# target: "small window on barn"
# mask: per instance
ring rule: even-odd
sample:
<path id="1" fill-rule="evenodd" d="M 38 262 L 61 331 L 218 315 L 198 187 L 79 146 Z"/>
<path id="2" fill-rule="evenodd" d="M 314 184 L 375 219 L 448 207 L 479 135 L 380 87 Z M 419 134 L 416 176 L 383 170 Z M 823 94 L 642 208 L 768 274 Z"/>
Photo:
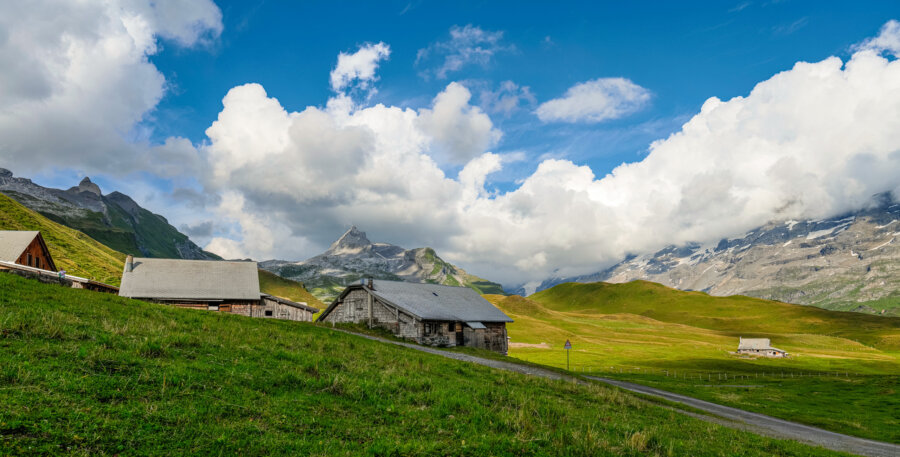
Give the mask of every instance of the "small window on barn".
<path id="1" fill-rule="evenodd" d="M 219 311 L 219 306 L 217 305 L 208 305 L 207 309 L 210 311 Z"/>
<path id="2" fill-rule="evenodd" d="M 35 267 L 37 268 L 41 268 L 41 263 L 40 258 L 35 258 Z"/>
<path id="3" fill-rule="evenodd" d="M 268 317 L 273 316 L 273 311 L 269 310 L 266 310 L 264 315 Z"/>
<path id="4" fill-rule="evenodd" d="M 29 266 L 33 266 L 33 261 L 32 254 L 28 253 L 30 254 L 27 254 L 27 265 Z"/>

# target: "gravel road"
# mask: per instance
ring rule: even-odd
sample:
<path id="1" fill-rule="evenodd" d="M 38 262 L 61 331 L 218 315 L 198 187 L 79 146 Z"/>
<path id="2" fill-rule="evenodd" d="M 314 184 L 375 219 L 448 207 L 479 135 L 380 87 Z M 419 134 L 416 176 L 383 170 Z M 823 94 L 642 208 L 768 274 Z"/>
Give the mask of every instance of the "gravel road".
<path id="1" fill-rule="evenodd" d="M 633 392 L 663 399 L 695 408 L 714 415 L 710 416 L 675 409 L 680 412 L 702 420 L 775 438 L 793 440 L 833 450 L 871 457 L 900 457 L 900 446 L 894 444 L 870 440 L 841 434 L 760 414 L 720 405 L 697 399 L 637 384 L 598 377 L 584 376 L 594 381 L 604 383 Z M 399 342 L 362 334 L 352 333 L 366 338 L 444 357 L 538 377 L 586 383 L 583 379 L 553 371 L 531 366 L 485 358 L 428 347 L 410 343 Z"/>

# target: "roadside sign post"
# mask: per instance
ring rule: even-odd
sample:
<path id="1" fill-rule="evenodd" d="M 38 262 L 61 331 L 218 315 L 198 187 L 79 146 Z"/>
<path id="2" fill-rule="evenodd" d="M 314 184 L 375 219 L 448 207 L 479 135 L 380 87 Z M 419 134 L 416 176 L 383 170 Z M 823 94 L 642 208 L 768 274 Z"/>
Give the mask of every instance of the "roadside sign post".
<path id="1" fill-rule="evenodd" d="M 566 349 L 567 359 L 567 372 L 569 369 L 569 351 L 571 350 L 572 346 L 569 340 L 567 339 L 565 343 L 564 348 Z"/>

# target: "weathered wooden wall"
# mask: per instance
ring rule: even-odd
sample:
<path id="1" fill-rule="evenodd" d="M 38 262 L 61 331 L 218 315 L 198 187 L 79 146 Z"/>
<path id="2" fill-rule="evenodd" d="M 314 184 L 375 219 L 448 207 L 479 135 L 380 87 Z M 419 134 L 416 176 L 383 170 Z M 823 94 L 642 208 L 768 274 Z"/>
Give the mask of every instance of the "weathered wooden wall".
<path id="1" fill-rule="evenodd" d="M 32 267 L 53 271 L 53 263 L 50 256 L 50 253 L 45 250 L 38 236 L 33 240 L 15 263 Z"/>
<path id="2" fill-rule="evenodd" d="M 422 326 L 419 320 L 374 297 L 372 303 L 372 326 L 383 328 L 403 338 L 418 339 L 422 333 Z M 359 323 L 368 324 L 369 320 L 369 294 L 364 290 L 351 290 L 344 298 L 325 318 L 324 322 L 343 323 Z"/>
<path id="3" fill-rule="evenodd" d="M 310 322 L 312 321 L 312 312 L 308 310 L 289 305 L 269 298 L 263 298 L 260 305 L 253 307 L 252 317 L 274 318 L 288 320 Z"/>

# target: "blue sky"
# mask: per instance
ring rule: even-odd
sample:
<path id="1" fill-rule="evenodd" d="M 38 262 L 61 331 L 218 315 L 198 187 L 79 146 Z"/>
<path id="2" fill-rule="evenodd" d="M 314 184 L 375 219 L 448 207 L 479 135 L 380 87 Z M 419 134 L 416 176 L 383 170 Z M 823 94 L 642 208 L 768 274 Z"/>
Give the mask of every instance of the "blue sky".
<path id="1" fill-rule="evenodd" d="M 409 247 L 432 246 L 445 258 L 478 274 L 510 285 L 596 271 L 625 257 L 687 242 L 712 243 L 773 220 L 824 217 L 865 205 L 875 192 L 900 192 L 900 61 L 900 4 L 891 1 L 557 2 L 305 2 L 182 0 L 44 1 L 0 4 L 0 30 L 9 38 L 0 43 L 0 165 L 44 185 L 67 188 L 88 174 L 107 192 L 119 189 L 165 217 L 204 247 L 229 258 L 300 260 L 319 253 L 353 223 L 374 239 Z"/>
<path id="2" fill-rule="evenodd" d="M 568 157 L 604 174 L 623 162 L 636 161 L 651 142 L 675 131 L 712 95 L 724 99 L 747 94 L 754 85 L 802 60 L 817 61 L 832 55 L 847 56 L 851 45 L 877 32 L 879 26 L 900 13 L 897 2 L 779 1 L 687 2 L 581 2 L 562 7 L 532 2 L 460 2 L 451 8 L 431 2 L 240 2 L 217 2 L 223 13 L 224 32 L 211 49 L 167 49 L 151 58 L 172 86 L 150 122 L 157 142 L 171 135 L 185 136 L 196 142 L 205 141 L 204 131 L 219 114 L 223 95 L 232 87 L 249 82 L 260 83 L 288 109 L 299 110 L 308 105 L 322 106 L 331 94 L 327 73 L 334 67 L 336 53 L 353 51 L 361 44 L 383 41 L 391 46 L 391 57 L 379 67 L 379 91 L 372 102 L 415 107 L 426 106 L 448 81 L 474 81 L 489 85 L 508 80 L 530 87 L 538 102 L 557 97 L 573 84 L 599 77 L 623 76 L 650 90 L 654 96 L 647 110 L 602 124 L 540 124 L 525 106 L 514 114 L 491 117 L 505 132 L 498 150 L 521 150 L 535 157 L 545 154 Z M 422 77 L 423 65 L 416 65 L 417 52 L 435 42 L 448 40 L 450 27 L 470 25 L 503 33 L 503 47 L 487 65 L 471 64 L 443 79 Z M 534 163 L 520 164 L 533 169 Z"/>

